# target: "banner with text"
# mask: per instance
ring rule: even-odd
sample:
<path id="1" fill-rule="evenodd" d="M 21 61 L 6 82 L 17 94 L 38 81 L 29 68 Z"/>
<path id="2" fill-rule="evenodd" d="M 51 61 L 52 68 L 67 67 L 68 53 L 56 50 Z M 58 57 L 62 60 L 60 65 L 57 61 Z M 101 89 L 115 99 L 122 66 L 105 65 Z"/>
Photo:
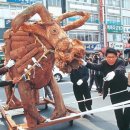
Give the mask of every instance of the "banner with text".
<path id="1" fill-rule="evenodd" d="M 124 43 L 120 42 L 109 42 L 109 47 L 113 48 L 117 50 L 123 50 L 124 48 Z"/>

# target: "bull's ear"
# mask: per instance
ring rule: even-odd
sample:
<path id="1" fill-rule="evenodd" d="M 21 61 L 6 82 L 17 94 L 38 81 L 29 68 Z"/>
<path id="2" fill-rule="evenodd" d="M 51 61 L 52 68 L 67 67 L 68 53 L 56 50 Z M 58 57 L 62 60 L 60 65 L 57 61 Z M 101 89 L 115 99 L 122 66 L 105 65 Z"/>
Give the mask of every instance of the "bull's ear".
<path id="1" fill-rule="evenodd" d="M 57 18 L 55 19 L 57 23 L 59 23 L 65 19 L 69 17 L 76 16 L 77 15 L 82 16 L 82 18 L 71 23 L 67 25 L 62 27 L 64 31 L 68 31 L 79 27 L 83 25 L 89 18 L 90 17 L 90 13 L 88 13 L 84 11 L 78 11 L 80 12 L 75 11 L 73 12 L 69 12 L 65 13 Z"/>
<path id="2" fill-rule="evenodd" d="M 17 31 L 22 24 L 28 20 L 34 15 L 37 13 L 38 13 L 41 18 L 42 21 L 46 23 L 48 23 L 52 21 L 51 15 L 50 14 L 46 8 L 42 5 L 37 3 L 38 4 L 34 4 L 30 6 L 24 10 L 19 14 L 12 20 L 12 29 L 13 31 Z"/>

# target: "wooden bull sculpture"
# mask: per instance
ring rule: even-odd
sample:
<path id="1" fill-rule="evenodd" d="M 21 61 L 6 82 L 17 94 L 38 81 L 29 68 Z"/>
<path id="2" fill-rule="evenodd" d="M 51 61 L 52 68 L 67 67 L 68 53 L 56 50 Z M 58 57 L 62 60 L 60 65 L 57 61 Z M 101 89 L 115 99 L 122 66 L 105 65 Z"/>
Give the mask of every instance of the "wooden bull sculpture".
<path id="1" fill-rule="evenodd" d="M 39 123 L 43 123 L 46 119 L 38 113 L 34 100 L 32 93 L 32 89 L 39 89 L 45 86 L 49 85 L 52 91 L 54 97 L 55 107 L 51 119 L 53 119 L 65 116 L 67 113 L 67 111 L 62 98 L 61 93 L 59 89 L 56 81 L 53 76 L 52 71 L 54 63 L 64 72 L 71 72 L 71 70 L 79 67 L 82 63 L 81 59 L 84 56 L 85 52 L 84 48 L 82 44 L 79 40 L 74 39 L 74 40 L 70 39 L 65 32 L 71 30 L 80 26 L 84 24 L 89 17 L 89 14 L 85 12 L 72 12 L 66 13 L 60 16 L 56 19 L 53 19 L 45 7 L 40 4 L 34 4 L 29 7 L 22 12 L 13 19 L 12 24 L 12 28 L 8 30 L 4 33 L 4 37 L 6 45 L 5 50 L 5 55 L 7 60 L 12 59 L 16 61 L 16 64 L 10 69 L 9 73 L 11 78 L 20 77 L 22 78 L 18 84 L 18 89 L 22 102 L 27 123 L 30 127 L 38 124 Z M 59 25 L 61 21 L 67 18 L 75 15 L 79 15 L 83 17 L 82 18 L 66 26 L 62 27 Z M 41 16 L 41 21 L 32 24 L 28 22 L 24 23 L 37 13 Z"/>

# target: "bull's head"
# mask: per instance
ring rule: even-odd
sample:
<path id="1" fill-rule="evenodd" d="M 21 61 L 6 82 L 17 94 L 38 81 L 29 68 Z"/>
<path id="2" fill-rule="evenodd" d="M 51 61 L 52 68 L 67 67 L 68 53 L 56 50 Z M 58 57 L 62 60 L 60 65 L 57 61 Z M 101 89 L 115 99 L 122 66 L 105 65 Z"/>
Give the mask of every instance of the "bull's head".
<path id="1" fill-rule="evenodd" d="M 69 72 L 73 69 L 77 68 L 83 62 L 79 59 L 83 58 L 84 54 L 85 54 L 85 50 L 81 42 L 80 41 L 75 39 L 73 40 L 68 37 L 65 31 L 68 31 L 78 27 L 84 24 L 89 17 L 90 16 L 89 13 L 83 12 L 84 11 L 78 12 L 69 12 L 64 14 L 60 16 L 56 19 L 54 20 L 46 9 L 45 7 L 40 4 L 34 4 L 26 9 L 15 18 L 12 22 L 12 30 L 15 32 L 20 28 L 25 31 L 31 32 L 38 36 L 43 41 L 47 43 L 52 47 L 50 48 L 55 50 L 55 63 L 61 70 L 65 72 Z M 78 15 L 82 16 L 82 18 L 66 26 L 61 27 L 60 24 L 60 22 L 66 18 L 73 16 L 76 16 L 74 15 Z M 41 22 L 38 22 L 34 24 L 30 24 L 24 23 L 36 13 L 38 13 L 39 14 L 41 18 Z"/>

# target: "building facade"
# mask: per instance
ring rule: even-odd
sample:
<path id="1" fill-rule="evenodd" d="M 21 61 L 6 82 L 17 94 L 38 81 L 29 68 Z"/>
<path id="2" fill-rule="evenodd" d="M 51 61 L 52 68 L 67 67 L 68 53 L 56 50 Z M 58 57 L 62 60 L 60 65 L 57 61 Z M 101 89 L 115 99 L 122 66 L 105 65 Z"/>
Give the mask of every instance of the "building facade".
<path id="1" fill-rule="evenodd" d="M 113 47 L 115 48 L 123 51 L 126 50 L 129 45 L 128 42 L 130 30 L 130 11 L 128 5 L 130 4 L 130 0 L 105 0 L 104 6 L 105 10 L 105 17 L 104 24 L 105 22 L 107 29 L 106 27 L 107 31 L 107 38 L 108 46 Z"/>
<path id="2" fill-rule="evenodd" d="M 3 44 L 4 40 L 3 42 L 3 33 L 8 29 L 11 27 L 11 20 L 19 13 L 30 5 L 34 3 L 39 3 L 44 4 L 45 7 L 48 8 L 49 12 L 53 14 L 54 14 L 55 17 L 60 15 L 62 14 L 61 1 L 62 0 L 0 0 L 0 44 Z M 33 21 L 37 21 L 41 18 L 37 15 L 36 15 L 30 19 Z"/>
<path id="3" fill-rule="evenodd" d="M 70 37 L 75 38 L 77 38 L 83 41 L 86 47 L 87 52 L 88 51 L 92 51 L 93 52 L 99 50 L 104 47 L 112 47 L 119 50 L 123 51 L 129 46 L 128 42 L 130 30 L 130 11 L 128 5 L 130 4 L 130 0 L 77 0 L 73 1 L 69 0 L 66 0 L 67 4 L 66 5 L 66 10 L 68 11 L 77 10 L 81 10 L 90 12 L 91 16 L 89 20 L 81 27 L 75 30 L 69 32 Z M 67 22 L 73 21 L 76 19 L 71 19 Z"/>
<path id="4" fill-rule="evenodd" d="M 86 11 L 90 13 L 91 15 L 88 21 L 82 26 L 74 30 L 67 32 L 70 38 L 76 38 L 82 41 L 88 52 L 94 52 L 99 50 L 104 47 L 112 47 L 119 50 L 124 51 L 127 47 L 129 48 L 128 40 L 130 36 L 130 11 L 129 7 L 130 3 L 130 0 L 0 0 L 0 40 L 1 44 L 3 42 L 3 38 L 2 37 L 3 33 L 6 29 L 10 28 L 11 19 L 12 19 L 20 12 L 25 8 L 31 4 L 34 3 L 39 2 L 42 4 L 44 4 L 51 14 L 55 17 L 59 16 L 60 15 L 65 12 L 72 11 Z M 75 16 L 77 17 L 72 17 L 68 18 L 61 23 L 63 25 L 69 24 L 69 23 L 74 21 L 80 18 L 79 16 Z M 37 20 L 39 16 L 36 16 L 31 19 L 33 20 Z"/>
<path id="5" fill-rule="evenodd" d="M 101 49 L 100 38 L 99 40 L 100 36 L 98 35 L 100 35 L 99 28 L 99 21 L 98 6 L 99 6 L 96 0 L 95 1 L 93 0 L 93 2 L 82 0 L 76 1 L 78 0 L 66 0 L 66 12 L 71 11 L 86 11 L 90 13 L 91 15 L 91 16 L 87 22 L 86 20 L 86 23 L 82 26 L 74 30 L 68 32 L 69 36 L 72 38 L 76 38 L 81 40 L 84 44 L 86 48 L 86 50 L 91 51 L 92 51 L 96 50 Z M 79 16 L 75 17 L 72 17 L 67 19 L 67 24 L 69 24 L 69 23 L 79 19 Z"/>
<path id="6" fill-rule="evenodd" d="M 44 1 L 40 0 L 0 0 L 0 44 L 3 44 L 4 40 L 3 42 L 3 33 L 8 29 L 11 27 L 11 20 L 19 13 L 26 8 L 31 4 L 38 2 L 42 3 Z M 36 16 L 31 19 L 33 20 L 37 20 L 38 18 L 38 16 Z"/>

